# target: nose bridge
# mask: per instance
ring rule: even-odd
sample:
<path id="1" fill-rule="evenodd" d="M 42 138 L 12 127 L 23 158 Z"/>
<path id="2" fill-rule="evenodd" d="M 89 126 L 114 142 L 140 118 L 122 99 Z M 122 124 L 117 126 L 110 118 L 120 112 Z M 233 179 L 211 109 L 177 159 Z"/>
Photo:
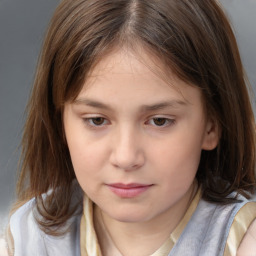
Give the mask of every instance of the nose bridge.
<path id="1" fill-rule="evenodd" d="M 141 139 L 139 133 L 139 129 L 136 129 L 136 127 L 128 124 L 123 124 L 123 125 L 119 127 L 113 139 L 113 144 L 112 161 L 115 166 L 117 166 L 122 169 L 127 170 L 132 170 L 137 168 L 142 165 L 144 161 L 144 157 L 143 148 L 141 144 Z"/>

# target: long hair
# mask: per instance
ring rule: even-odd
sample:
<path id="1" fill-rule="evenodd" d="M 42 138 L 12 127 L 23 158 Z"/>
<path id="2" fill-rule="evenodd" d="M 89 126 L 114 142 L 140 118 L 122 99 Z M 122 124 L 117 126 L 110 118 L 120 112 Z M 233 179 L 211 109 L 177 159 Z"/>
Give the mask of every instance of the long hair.
<path id="1" fill-rule="evenodd" d="M 237 44 L 229 23 L 219 4 L 214 0 L 64 0 L 59 5 L 53 17 L 45 40 L 37 70 L 34 86 L 28 106 L 28 115 L 22 143 L 23 149 L 21 171 L 17 189 L 19 202 L 35 197 L 37 208 L 41 217 L 40 224 L 44 231 L 53 234 L 52 230 L 64 224 L 77 209 L 79 203 L 71 206 L 75 176 L 64 134 L 62 115 L 65 102 L 75 100 L 94 65 L 115 47 L 126 46 L 136 51 L 136 44 L 142 45 L 181 79 L 201 89 L 207 114 L 215 120 L 221 132 L 218 147 L 211 151 L 203 151 L 197 174 L 197 178 L 203 189 L 203 197 L 207 200 L 218 202 L 230 202 L 229 194 L 234 191 L 245 194 L 252 193 L 255 187 L 255 142 L 254 119 Z M 42 194 L 51 191 L 45 200 L 42 199 Z"/>

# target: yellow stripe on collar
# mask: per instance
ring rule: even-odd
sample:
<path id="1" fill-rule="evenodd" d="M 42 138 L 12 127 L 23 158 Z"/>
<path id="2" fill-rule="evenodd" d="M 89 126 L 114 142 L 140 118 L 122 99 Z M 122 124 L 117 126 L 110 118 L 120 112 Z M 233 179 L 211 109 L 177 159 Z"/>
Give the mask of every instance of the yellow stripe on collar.
<path id="1" fill-rule="evenodd" d="M 83 214 L 81 219 L 80 230 L 80 244 L 81 256 L 102 256 L 98 242 L 97 236 L 94 228 L 93 219 L 93 203 L 85 194 L 83 204 L 84 204 L 83 209 Z"/>

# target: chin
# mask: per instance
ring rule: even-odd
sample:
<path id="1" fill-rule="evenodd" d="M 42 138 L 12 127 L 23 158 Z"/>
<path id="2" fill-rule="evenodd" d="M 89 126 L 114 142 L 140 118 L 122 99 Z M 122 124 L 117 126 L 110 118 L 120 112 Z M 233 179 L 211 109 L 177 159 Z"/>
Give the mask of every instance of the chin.
<path id="1" fill-rule="evenodd" d="M 146 220 L 139 218 L 132 218 L 127 216 L 127 217 L 114 218 L 117 220 L 117 221 L 125 223 L 136 223 L 143 222 Z"/>
<path id="2" fill-rule="evenodd" d="M 112 218 L 120 222 L 128 223 L 132 223 L 145 222 L 149 220 L 150 218 L 150 216 L 148 214 L 144 213 L 139 213 L 138 211 L 134 210 L 132 211 L 125 211 L 118 213 L 116 212 L 115 214 L 111 213 L 108 215 Z"/>

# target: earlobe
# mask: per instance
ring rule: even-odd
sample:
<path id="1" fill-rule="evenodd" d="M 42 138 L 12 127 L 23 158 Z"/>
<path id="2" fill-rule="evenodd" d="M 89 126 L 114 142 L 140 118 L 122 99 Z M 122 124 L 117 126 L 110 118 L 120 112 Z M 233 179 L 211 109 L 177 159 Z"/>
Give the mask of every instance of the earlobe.
<path id="1" fill-rule="evenodd" d="M 217 147 L 219 141 L 220 135 L 220 131 L 219 126 L 216 121 L 212 120 L 209 120 L 207 123 L 206 127 L 205 132 L 204 140 L 202 145 L 202 149 L 207 150 L 212 150 Z"/>

